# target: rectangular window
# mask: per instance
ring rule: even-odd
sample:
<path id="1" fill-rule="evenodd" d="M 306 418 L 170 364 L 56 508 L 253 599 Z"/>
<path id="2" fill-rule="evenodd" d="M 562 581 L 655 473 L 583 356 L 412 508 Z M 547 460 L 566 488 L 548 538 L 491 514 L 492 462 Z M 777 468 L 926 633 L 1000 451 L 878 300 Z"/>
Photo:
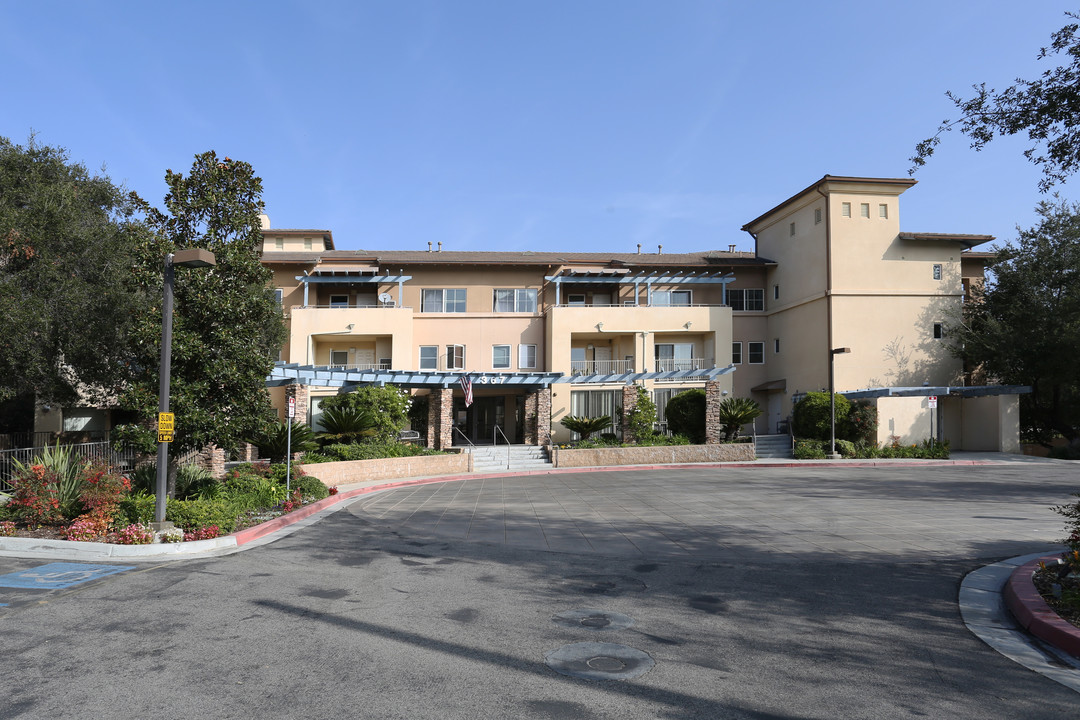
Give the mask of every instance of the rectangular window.
<path id="1" fill-rule="evenodd" d="M 657 343 L 654 348 L 657 372 L 681 371 L 694 369 L 693 343 Z"/>
<path id="2" fill-rule="evenodd" d="M 606 390 L 574 391 L 570 392 L 570 415 L 582 417 L 597 417 L 606 416 L 615 421 L 622 407 L 622 389 L 618 390 Z M 618 422 L 614 422 L 613 426 L 601 432 L 614 433 L 618 436 L 621 432 Z M 577 440 L 578 434 L 572 433 L 571 437 Z"/>
<path id="3" fill-rule="evenodd" d="M 303 240 L 304 244 L 304 250 L 309 251 L 311 251 L 313 248 L 312 240 L 307 238 Z"/>
<path id="4" fill-rule="evenodd" d="M 454 313 L 461 313 L 466 312 L 466 289 L 462 288 L 450 289 L 426 289 L 422 290 L 421 312 L 428 312 L 437 313 L 441 312 Z"/>
<path id="5" fill-rule="evenodd" d="M 814 220 L 815 224 L 820 224 L 822 221 L 822 211 L 819 207 L 814 210 Z"/>
<path id="6" fill-rule="evenodd" d="M 934 323 L 933 328 L 933 335 L 934 339 L 939 339 L 943 338 L 943 323 Z"/>
<path id="7" fill-rule="evenodd" d="M 879 204 L 879 218 L 888 219 L 888 204 Z"/>
<path id="8" fill-rule="evenodd" d="M 673 290 L 671 291 L 654 291 L 652 294 L 652 306 L 691 306 L 692 295 L 690 290 Z"/>
<path id="9" fill-rule="evenodd" d="M 585 305 L 585 294 L 569 294 L 567 297 L 567 303 L 570 305 Z"/>
<path id="10" fill-rule="evenodd" d="M 344 350 L 331 350 L 330 357 L 330 364 L 335 367 L 345 367 L 348 363 L 348 352 Z"/>
<path id="11" fill-rule="evenodd" d="M 775 338 L 774 341 L 774 354 L 779 354 L 780 350 L 780 342 L 779 338 Z"/>
<path id="12" fill-rule="evenodd" d="M 537 367 L 536 360 L 536 354 L 537 346 L 534 344 L 519 344 L 519 356 L 518 365 L 519 369 L 534 369 Z"/>
<path id="13" fill-rule="evenodd" d="M 864 218 L 870 218 L 870 207 L 869 203 L 860 203 L 860 216 Z"/>
<path id="14" fill-rule="evenodd" d="M 779 286 L 774 284 L 773 289 L 773 296 L 774 300 L 778 300 L 779 298 Z"/>
<path id="15" fill-rule="evenodd" d="M 420 346 L 419 351 L 419 368 L 422 370 L 438 370 L 438 360 L 439 346 Z"/>
<path id="16" fill-rule="evenodd" d="M 379 358 L 379 369 L 384 370 L 390 370 L 391 368 L 392 358 Z"/>
<path id="17" fill-rule="evenodd" d="M 764 310 L 764 289 L 730 289 L 727 291 L 728 303 L 733 310 L 744 311 L 760 311 Z"/>
<path id="18" fill-rule="evenodd" d="M 535 313 L 537 308 L 537 289 L 495 289 L 493 296 L 493 311 L 498 312 L 530 312 Z"/>
<path id="19" fill-rule="evenodd" d="M 933 264 L 933 279 L 939 282 L 942 278 L 942 264 Z"/>
<path id="20" fill-rule="evenodd" d="M 841 205 L 841 215 L 844 217 L 851 217 L 851 202 L 843 202 Z"/>
<path id="21" fill-rule="evenodd" d="M 748 342 L 748 362 L 751 364 L 764 364 L 764 342 Z"/>
<path id="22" fill-rule="evenodd" d="M 732 364 L 742 364 L 742 342 L 732 342 Z"/>
<path id="23" fill-rule="evenodd" d="M 280 305 L 283 301 L 283 289 L 279 288 L 275 290 L 275 301 Z"/>
<path id="24" fill-rule="evenodd" d="M 511 365 L 511 345 L 493 345 L 492 360 L 492 367 L 495 369 L 509 369 Z"/>
<path id="25" fill-rule="evenodd" d="M 465 346 L 456 344 L 446 346 L 446 370 L 465 370 Z"/>
<path id="26" fill-rule="evenodd" d="M 589 371 L 589 365 L 586 360 L 586 347 L 571 347 L 571 367 L 572 373 L 585 373 Z"/>
<path id="27" fill-rule="evenodd" d="M 349 307 L 349 295 L 340 294 L 331 294 L 329 298 L 331 308 L 345 308 Z"/>
<path id="28" fill-rule="evenodd" d="M 275 238 L 274 242 L 275 250 L 279 250 L 279 251 L 284 249 L 284 238 Z"/>
<path id="29" fill-rule="evenodd" d="M 795 236 L 796 232 L 795 231 L 795 224 L 796 223 L 792 222 L 789 225 L 789 236 Z"/>

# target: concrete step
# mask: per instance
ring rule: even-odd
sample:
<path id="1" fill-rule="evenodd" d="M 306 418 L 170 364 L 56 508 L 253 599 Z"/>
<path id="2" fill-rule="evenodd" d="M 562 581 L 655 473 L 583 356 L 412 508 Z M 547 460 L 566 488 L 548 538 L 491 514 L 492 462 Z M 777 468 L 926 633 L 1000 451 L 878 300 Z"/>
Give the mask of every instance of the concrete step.
<path id="1" fill-rule="evenodd" d="M 793 457 L 791 444 L 791 439 L 789 435 L 784 434 L 782 435 L 758 435 L 755 439 L 755 453 L 757 458 L 773 458 L 790 459 Z"/>
<path id="2" fill-rule="evenodd" d="M 509 447 L 509 464 L 507 446 L 482 446 L 468 449 L 473 458 L 473 472 L 488 472 L 530 470 L 542 470 L 551 468 L 551 462 L 545 449 L 537 446 L 517 445 Z"/>

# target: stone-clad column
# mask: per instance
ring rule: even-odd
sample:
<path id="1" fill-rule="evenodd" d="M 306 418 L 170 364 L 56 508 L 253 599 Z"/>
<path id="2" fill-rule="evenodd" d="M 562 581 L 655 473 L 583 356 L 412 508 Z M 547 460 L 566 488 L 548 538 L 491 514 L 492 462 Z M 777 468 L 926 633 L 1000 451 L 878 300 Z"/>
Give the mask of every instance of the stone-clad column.
<path id="1" fill-rule="evenodd" d="M 523 443 L 529 445 L 537 445 L 537 429 L 539 416 L 537 410 L 539 391 L 535 391 L 526 393 L 524 402 Z"/>
<path id="2" fill-rule="evenodd" d="M 719 420 L 719 406 L 722 400 L 721 382 L 715 380 L 711 380 L 706 383 L 705 391 L 706 395 L 705 428 L 706 444 L 720 444 L 722 437 L 722 427 Z"/>
<path id="3" fill-rule="evenodd" d="M 636 407 L 638 398 L 638 385 L 625 385 L 622 389 L 622 417 L 621 426 L 623 443 L 632 443 L 636 441 L 630 428 L 629 423 L 629 417 Z"/>
<path id="4" fill-rule="evenodd" d="M 285 391 L 286 401 L 290 398 L 295 398 L 295 415 L 294 422 L 304 423 L 308 423 L 309 394 L 309 390 L 308 386 L 297 383 L 291 383 L 285 387 Z M 285 412 L 287 420 L 287 408 Z"/>
<path id="5" fill-rule="evenodd" d="M 545 446 L 551 444 L 551 389 L 549 385 L 535 392 L 536 402 L 536 434 L 535 441 L 538 446 Z"/>
<path id="6" fill-rule="evenodd" d="M 452 425 L 453 395 L 453 388 L 437 388 L 432 390 L 429 396 L 429 407 L 427 447 L 443 450 L 451 447 L 453 443 Z"/>

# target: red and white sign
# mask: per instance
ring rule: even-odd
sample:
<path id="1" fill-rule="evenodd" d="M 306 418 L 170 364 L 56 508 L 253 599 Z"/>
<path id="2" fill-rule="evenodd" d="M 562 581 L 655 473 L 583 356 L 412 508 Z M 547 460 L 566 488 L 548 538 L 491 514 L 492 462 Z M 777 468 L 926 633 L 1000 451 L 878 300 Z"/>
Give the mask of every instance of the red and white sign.
<path id="1" fill-rule="evenodd" d="M 928 403 L 929 403 L 928 407 L 932 409 L 938 407 L 938 396 L 928 396 Z"/>
<path id="2" fill-rule="evenodd" d="M 287 418 L 295 418 L 295 398 L 288 398 L 287 405 Z"/>

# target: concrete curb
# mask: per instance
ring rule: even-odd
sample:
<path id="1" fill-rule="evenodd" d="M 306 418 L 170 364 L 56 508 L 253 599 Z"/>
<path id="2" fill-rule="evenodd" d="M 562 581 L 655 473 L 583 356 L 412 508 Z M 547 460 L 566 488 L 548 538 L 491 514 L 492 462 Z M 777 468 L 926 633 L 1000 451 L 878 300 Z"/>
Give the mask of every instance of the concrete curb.
<path id="1" fill-rule="evenodd" d="M 1002 592 L 1006 605 L 1019 624 L 1034 636 L 1075 657 L 1080 658 L 1080 629 L 1060 618 L 1054 610 L 1047 605 L 1034 585 L 1032 578 L 1041 561 L 1054 565 L 1061 555 L 1047 555 L 1029 561 L 1012 572 Z"/>

